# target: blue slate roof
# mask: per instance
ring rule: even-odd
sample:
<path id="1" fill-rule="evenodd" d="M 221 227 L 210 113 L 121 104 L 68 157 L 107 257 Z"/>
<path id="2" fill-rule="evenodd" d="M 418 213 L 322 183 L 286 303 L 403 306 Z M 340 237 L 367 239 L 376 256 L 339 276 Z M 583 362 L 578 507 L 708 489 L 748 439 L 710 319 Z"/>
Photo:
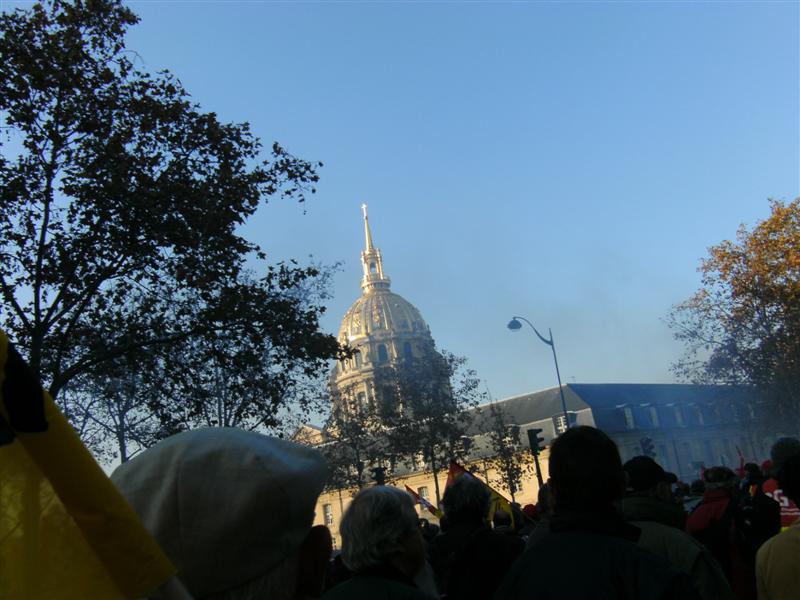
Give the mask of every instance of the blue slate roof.
<path id="1" fill-rule="evenodd" d="M 759 398 L 755 389 L 747 386 L 676 384 L 566 384 L 563 389 L 568 412 L 590 409 L 596 426 L 609 433 L 632 430 L 626 423 L 624 409 L 629 410 L 637 430 L 714 425 L 725 423 L 734 417 L 733 407 Z M 502 400 L 498 402 L 512 422 L 523 425 L 552 418 L 562 412 L 558 387 Z M 652 420 L 655 412 L 657 422 Z"/>

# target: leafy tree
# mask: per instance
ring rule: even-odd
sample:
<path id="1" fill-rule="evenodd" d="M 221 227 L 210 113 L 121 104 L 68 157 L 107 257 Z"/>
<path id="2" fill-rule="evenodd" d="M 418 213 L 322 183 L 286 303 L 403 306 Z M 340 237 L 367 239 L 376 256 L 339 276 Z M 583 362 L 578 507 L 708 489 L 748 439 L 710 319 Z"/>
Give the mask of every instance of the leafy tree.
<path id="1" fill-rule="evenodd" d="M 197 384 L 202 392 L 215 383 L 230 385 L 239 407 L 217 418 L 218 423 L 257 419 L 256 393 L 265 392 L 272 420 L 298 373 L 312 377 L 339 351 L 335 339 L 319 332 L 320 305 L 298 298 L 295 292 L 320 271 L 291 264 L 264 267 L 265 251 L 237 234 L 241 226 L 267 199 L 284 198 L 302 202 L 317 180 L 316 165 L 294 157 L 275 142 L 269 160 L 262 158 L 262 145 L 246 124 L 220 123 L 215 114 L 202 112 L 174 76 L 164 71 L 153 76 L 138 69 L 124 43 L 125 31 L 139 19 L 117 0 L 54 1 L 0 14 L 0 258 L 0 323 L 27 355 L 28 363 L 56 398 L 69 383 L 84 378 L 104 379 L 122 364 L 132 365 L 153 352 L 164 358 L 164 371 L 182 375 L 186 389 Z M 206 359 L 213 359 L 217 369 L 229 369 L 224 380 L 203 380 Z M 259 263 L 259 278 L 249 277 L 244 268 L 248 261 Z M 189 405 L 185 411 L 188 422 L 204 412 Z M 266 358 L 267 369 L 260 371 L 256 360 Z M 177 355 L 186 349 L 191 361 Z M 259 386 L 246 387 L 260 376 Z"/>
<path id="2" fill-rule="evenodd" d="M 515 495 L 521 489 L 524 478 L 534 472 L 534 462 L 533 457 L 522 439 L 519 425 L 512 423 L 508 416 L 501 407 L 494 403 L 489 406 L 487 419 L 489 444 L 491 451 L 491 455 L 487 460 L 487 465 L 498 473 L 498 477 L 492 479 L 491 483 L 502 485 L 509 491 L 512 501 L 515 501 Z"/>
<path id="3" fill-rule="evenodd" d="M 384 420 L 374 397 L 359 397 L 358 392 L 361 388 L 357 383 L 342 389 L 332 390 L 330 396 L 331 413 L 324 430 L 326 443 L 322 448 L 332 473 L 329 482 L 333 488 L 361 488 L 367 483 L 371 469 L 378 466 L 387 467 L 390 462 L 390 449 L 386 439 Z"/>
<path id="4" fill-rule="evenodd" d="M 81 428 L 76 427 L 85 444 L 97 456 L 108 462 L 125 462 L 160 439 L 164 433 L 155 413 L 147 406 L 164 375 L 158 372 L 159 364 L 155 361 L 149 361 L 148 366 L 142 365 L 105 364 L 104 374 L 96 373 L 91 377 L 79 377 L 60 395 L 59 402 L 72 423 L 86 424 Z"/>
<path id="5" fill-rule="evenodd" d="M 468 453 L 467 433 L 474 418 L 473 409 L 486 399 L 486 394 L 480 389 L 480 381 L 474 370 L 468 368 L 466 359 L 446 352 L 441 354 L 432 347 L 421 357 L 404 359 L 396 365 L 389 365 L 376 372 L 376 387 L 379 391 L 379 398 L 384 404 L 382 411 L 384 421 L 388 427 L 386 434 L 392 453 L 417 467 L 419 457 L 433 473 L 437 504 L 441 499 L 438 473 L 447 467 L 451 459 L 460 460 Z"/>
<path id="6" fill-rule="evenodd" d="M 206 331 L 172 350 L 168 358 L 170 391 L 149 404 L 165 423 L 171 422 L 171 427 L 221 426 L 251 429 L 278 429 L 284 434 L 288 428 L 286 407 L 290 407 L 294 421 L 321 409 L 323 378 L 328 365 L 327 358 L 338 350 L 331 337 L 317 331 L 316 318 L 324 309 L 319 303 L 326 299 L 330 270 L 314 267 L 304 270 L 280 266 L 268 269 L 267 276 L 257 281 L 247 273 L 241 274 L 237 287 L 229 289 L 230 296 L 213 304 L 236 307 L 235 314 L 227 310 L 209 311 L 203 297 L 186 298 L 187 314 L 204 318 Z M 181 412 L 176 414 L 176 404 L 180 406 Z"/>
<path id="7" fill-rule="evenodd" d="M 686 343 L 687 353 L 673 368 L 686 379 L 699 382 L 744 383 L 762 387 L 775 401 L 780 415 L 798 417 L 800 407 L 800 198 L 788 203 L 771 200 L 771 215 L 750 230 L 741 226 L 735 241 L 725 241 L 709 249 L 709 257 L 701 262 L 702 286 L 694 296 L 673 308 L 668 321 L 678 339 Z"/>

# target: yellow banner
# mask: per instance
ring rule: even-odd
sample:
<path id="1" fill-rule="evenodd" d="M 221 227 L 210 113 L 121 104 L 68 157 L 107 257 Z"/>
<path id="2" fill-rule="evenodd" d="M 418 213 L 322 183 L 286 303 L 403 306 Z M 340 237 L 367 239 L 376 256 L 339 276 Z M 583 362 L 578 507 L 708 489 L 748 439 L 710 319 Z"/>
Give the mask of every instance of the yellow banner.
<path id="1" fill-rule="evenodd" d="M 451 461 L 450 464 L 447 481 L 445 488 L 446 489 L 459 477 L 465 475 L 473 478 L 481 483 L 486 487 L 490 494 L 490 504 L 487 519 L 490 523 L 498 509 L 505 512 L 510 516 L 512 525 L 514 525 L 514 513 L 512 509 L 511 502 L 487 483 L 482 480 L 455 461 Z"/>
<path id="2" fill-rule="evenodd" d="M 33 378 L 4 332 L 0 329 L 0 600 L 140 598 L 162 585 L 175 573 L 175 569 L 134 512 L 96 462 L 50 397 Z"/>

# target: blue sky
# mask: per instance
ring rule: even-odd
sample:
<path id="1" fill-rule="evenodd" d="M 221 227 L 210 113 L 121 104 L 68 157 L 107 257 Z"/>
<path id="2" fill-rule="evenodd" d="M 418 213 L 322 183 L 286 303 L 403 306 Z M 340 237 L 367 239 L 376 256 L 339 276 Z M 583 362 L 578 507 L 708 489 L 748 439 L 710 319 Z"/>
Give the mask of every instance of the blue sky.
<path id="1" fill-rule="evenodd" d="M 246 230 L 275 260 L 291 257 L 343 263 L 323 327 L 335 334 L 342 315 L 360 293 L 361 203 L 368 202 L 375 241 L 381 249 L 394 290 L 420 308 L 440 346 L 468 358 L 497 398 L 556 384 L 550 351 L 528 331 L 511 333 L 504 327 L 512 314 L 524 315 L 541 329 L 553 328 L 564 382 L 672 382 L 669 366 L 682 353 L 663 321 L 671 305 L 691 295 L 700 282 L 696 269 L 707 248 L 768 214 L 767 197 L 790 199 L 800 194 L 800 5 L 795 2 L 520 3 L 396 2 L 130 2 L 143 21 L 130 32 L 129 43 L 149 70 L 172 69 L 204 108 L 232 121 L 248 121 L 266 143 L 277 139 L 298 156 L 325 162 L 317 194 L 304 207 L 276 202 L 259 211 Z"/>

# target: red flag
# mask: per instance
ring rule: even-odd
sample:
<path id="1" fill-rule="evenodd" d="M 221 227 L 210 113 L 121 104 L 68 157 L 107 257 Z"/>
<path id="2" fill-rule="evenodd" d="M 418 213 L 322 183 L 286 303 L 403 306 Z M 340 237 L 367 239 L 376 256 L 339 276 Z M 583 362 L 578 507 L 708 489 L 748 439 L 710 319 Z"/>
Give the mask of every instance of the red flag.
<path id="1" fill-rule="evenodd" d="M 415 503 L 420 505 L 424 507 L 433 514 L 440 520 L 443 516 L 443 512 L 437 508 L 431 503 L 426 499 L 422 497 L 416 492 L 407 485 L 405 485 L 406 490 L 415 499 Z"/>
<path id="2" fill-rule="evenodd" d="M 451 460 L 449 467 L 447 479 L 445 486 L 445 490 L 449 488 L 455 481 L 459 477 L 464 474 L 469 474 L 469 472 L 463 467 L 454 461 Z"/>
<path id="3" fill-rule="evenodd" d="M 743 455 L 740 449 L 737 444 L 736 448 L 739 458 L 739 467 L 737 470 L 737 475 L 741 478 L 743 478 L 745 474 L 745 460 Z"/>

